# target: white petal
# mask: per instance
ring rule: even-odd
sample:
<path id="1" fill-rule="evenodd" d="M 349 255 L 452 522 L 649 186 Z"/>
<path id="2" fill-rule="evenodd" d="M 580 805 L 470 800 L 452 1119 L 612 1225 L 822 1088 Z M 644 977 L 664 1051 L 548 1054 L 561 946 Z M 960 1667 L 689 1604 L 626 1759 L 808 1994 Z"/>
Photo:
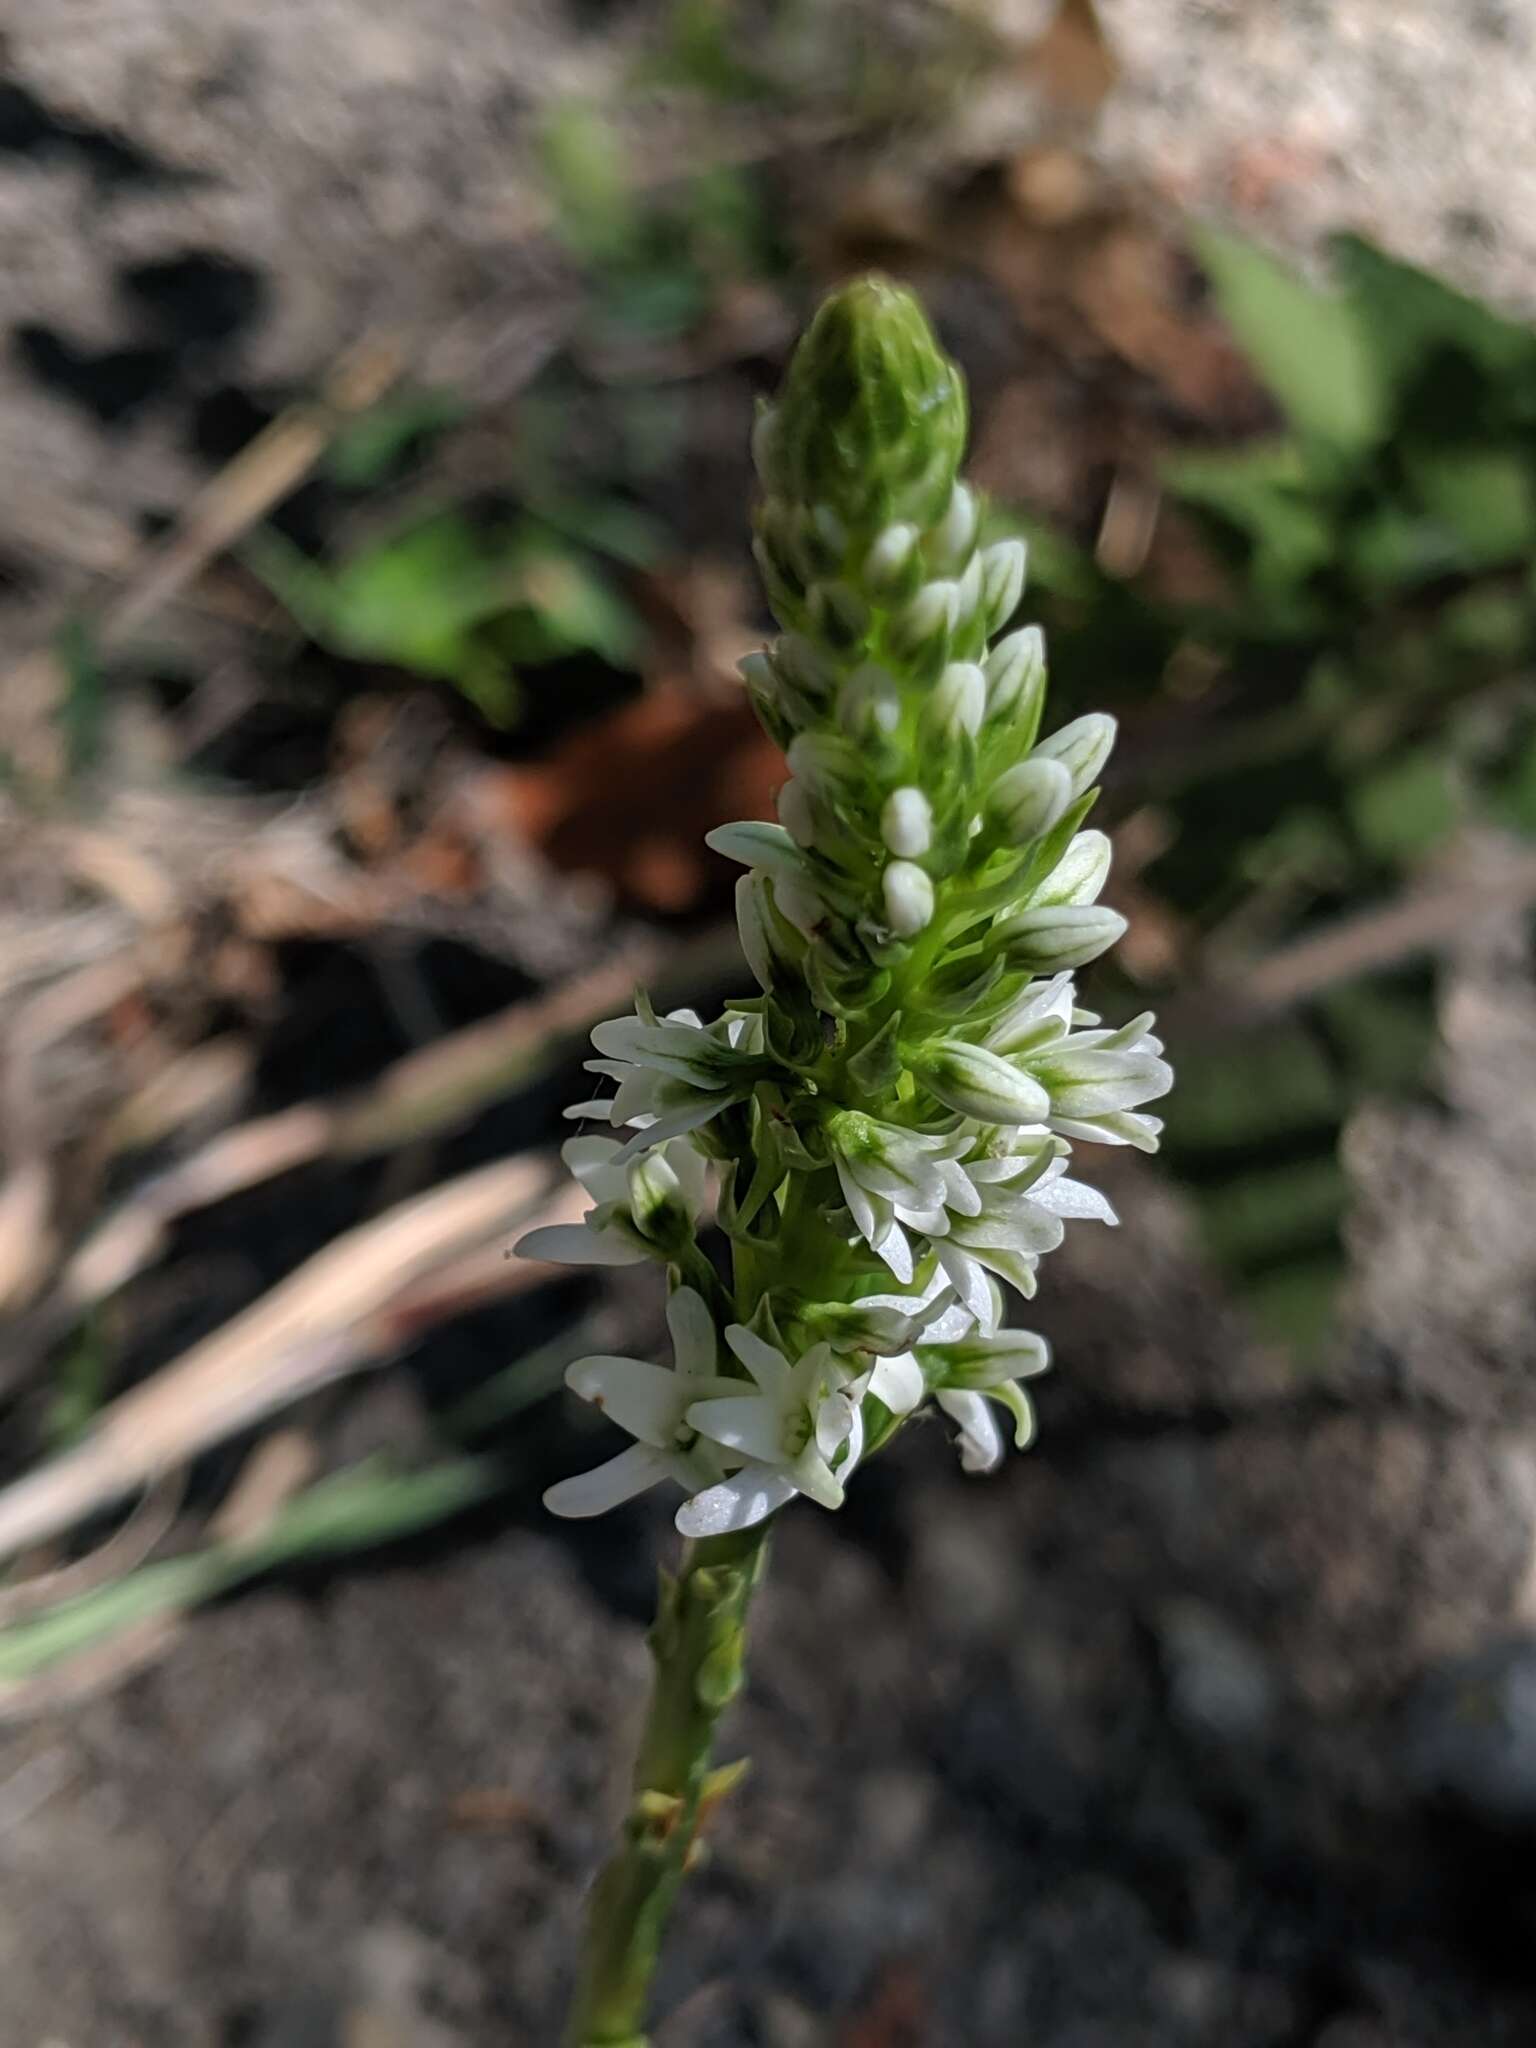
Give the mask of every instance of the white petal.
<path id="1" fill-rule="evenodd" d="M 876 1360 L 869 1379 L 869 1390 L 892 1414 L 901 1415 L 909 1413 L 921 1403 L 925 1392 L 925 1382 L 922 1369 L 913 1355 L 909 1352 Z"/>
<path id="2" fill-rule="evenodd" d="M 1110 1225 L 1117 1225 L 1118 1219 L 1111 1205 L 1101 1192 L 1085 1184 L 1063 1178 L 1056 1178 L 1031 1190 L 1030 1201 L 1062 1218 L 1098 1220 Z"/>
<path id="3" fill-rule="evenodd" d="M 911 1282 L 914 1270 L 913 1258 L 910 1244 L 901 1226 L 893 1219 L 887 1232 L 871 1247 L 903 1286 Z"/>
<path id="4" fill-rule="evenodd" d="M 842 1485 L 819 1449 L 809 1445 L 796 1459 L 791 1468 L 796 1489 L 823 1507 L 834 1510 L 843 1505 L 844 1493 Z"/>
<path id="5" fill-rule="evenodd" d="M 769 1465 L 783 1463 L 783 1420 L 775 1407 L 761 1395 L 742 1395 L 697 1401 L 688 1408 L 686 1419 L 690 1426 L 713 1441 Z"/>
<path id="6" fill-rule="evenodd" d="M 782 1398 L 788 1388 L 791 1372 L 788 1362 L 780 1352 L 744 1325 L 738 1323 L 727 1326 L 724 1335 L 732 1351 L 767 1395 L 777 1399 Z"/>
<path id="7" fill-rule="evenodd" d="M 565 1372 L 566 1384 L 582 1399 L 591 1403 L 635 1438 L 658 1449 L 673 1448 L 681 1416 L 685 1387 L 676 1374 L 653 1364 L 631 1358 L 601 1355 L 576 1360 Z"/>
<path id="8" fill-rule="evenodd" d="M 643 1262 L 648 1255 L 628 1240 L 616 1234 L 590 1230 L 580 1223 L 541 1226 L 525 1235 L 514 1247 L 515 1255 L 522 1258 L 558 1264 L 591 1264 L 605 1266 L 624 1266 Z"/>
<path id="9" fill-rule="evenodd" d="M 669 1474 L 669 1459 L 648 1445 L 635 1444 L 602 1465 L 553 1485 L 543 1495 L 544 1506 L 551 1512 L 567 1518 L 585 1518 L 598 1515 L 647 1490 Z"/>
<path id="10" fill-rule="evenodd" d="M 701 1296 L 693 1288 L 681 1287 L 669 1296 L 666 1311 L 677 1373 L 684 1377 L 698 1377 L 715 1374 L 717 1361 L 716 1333 L 713 1319 Z"/>
<path id="11" fill-rule="evenodd" d="M 960 1425 L 959 1447 L 963 1470 L 976 1475 L 994 1470 L 1001 1461 L 1004 1453 L 1002 1436 L 992 1412 L 991 1404 L 982 1396 L 971 1392 L 945 1390 L 936 1395 L 939 1406 Z"/>
<path id="12" fill-rule="evenodd" d="M 974 1257 L 949 1240 L 936 1247 L 941 1266 L 966 1308 L 977 1322 L 984 1325 L 992 1312 L 992 1300 L 983 1269 Z"/>
<path id="13" fill-rule="evenodd" d="M 873 1245 L 878 1232 L 878 1221 L 872 1199 L 841 1154 L 834 1153 L 834 1162 L 843 1195 L 857 1228 L 866 1241 Z"/>
<path id="14" fill-rule="evenodd" d="M 675 1520 L 679 1532 L 688 1538 L 699 1539 L 740 1531 L 758 1524 L 795 1496 L 796 1489 L 792 1481 L 781 1472 L 750 1464 L 741 1471 L 686 1501 L 678 1510 Z"/>

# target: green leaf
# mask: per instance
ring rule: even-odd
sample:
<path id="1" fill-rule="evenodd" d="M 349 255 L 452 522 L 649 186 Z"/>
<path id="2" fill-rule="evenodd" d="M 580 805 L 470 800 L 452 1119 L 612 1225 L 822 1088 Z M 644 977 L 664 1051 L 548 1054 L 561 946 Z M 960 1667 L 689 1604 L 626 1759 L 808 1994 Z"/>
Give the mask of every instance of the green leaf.
<path id="1" fill-rule="evenodd" d="M 1336 271 L 1348 290 L 1375 357 L 1389 383 L 1399 389 L 1429 365 L 1436 352 L 1449 347 L 1461 352 L 1496 380 L 1536 370 L 1536 339 L 1527 328 L 1517 325 L 1423 271 L 1396 260 L 1360 237 L 1346 234 L 1331 242 Z"/>
<path id="2" fill-rule="evenodd" d="M 635 242 L 637 219 L 631 170 L 617 123 L 599 107 L 575 98 L 556 103 L 546 115 L 539 137 L 540 158 L 555 215 L 557 233 L 573 253 L 586 262 L 606 263 L 622 259 Z"/>
<path id="3" fill-rule="evenodd" d="M 1349 813 L 1357 835 L 1371 853 L 1388 861 L 1410 863 L 1443 838 L 1460 821 L 1463 806 L 1452 765 L 1443 749 L 1425 747 L 1401 755 L 1354 785 L 1348 796 Z"/>
<path id="4" fill-rule="evenodd" d="M 1423 452 L 1405 451 L 1405 465 L 1410 483 L 1428 512 L 1454 536 L 1461 561 L 1468 568 L 1485 568 L 1518 558 L 1536 546 L 1536 504 L 1530 464 L 1520 453 L 1510 448 L 1472 445 Z"/>
<path id="5" fill-rule="evenodd" d="M 1338 296 L 1312 289 L 1257 246 L 1228 234 L 1205 228 L 1196 237 L 1196 246 L 1221 310 L 1261 376 L 1299 432 L 1344 451 L 1357 451 L 1377 441 L 1385 426 L 1387 387 L 1353 308 Z"/>
<path id="6" fill-rule="evenodd" d="M 380 402 L 341 428 L 328 451 L 324 468 L 333 480 L 348 490 L 365 490 L 391 475 L 414 444 L 461 422 L 469 413 L 468 401 L 455 392 L 423 389 Z"/>

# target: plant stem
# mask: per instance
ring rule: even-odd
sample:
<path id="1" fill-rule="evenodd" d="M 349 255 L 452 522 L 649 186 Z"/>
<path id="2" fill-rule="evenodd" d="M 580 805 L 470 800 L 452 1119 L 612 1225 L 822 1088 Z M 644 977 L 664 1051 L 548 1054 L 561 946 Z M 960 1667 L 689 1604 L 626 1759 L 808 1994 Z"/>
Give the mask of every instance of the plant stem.
<path id="1" fill-rule="evenodd" d="M 667 1917 L 712 1806 L 742 1774 L 742 1764 L 712 1770 L 710 1760 L 715 1724 L 743 1685 L 746 1610 L 766 1562 L 767 1523 L 740 1533 L 703 1540 L 688 1547 L 679 1576 L 662 1572 L 657 1617 L 648 1637 L 656 1671 L 620 1841 L 590 1892 L 586 1928 L 564 2048 L 646 2048 L 645 2017 Z"/>

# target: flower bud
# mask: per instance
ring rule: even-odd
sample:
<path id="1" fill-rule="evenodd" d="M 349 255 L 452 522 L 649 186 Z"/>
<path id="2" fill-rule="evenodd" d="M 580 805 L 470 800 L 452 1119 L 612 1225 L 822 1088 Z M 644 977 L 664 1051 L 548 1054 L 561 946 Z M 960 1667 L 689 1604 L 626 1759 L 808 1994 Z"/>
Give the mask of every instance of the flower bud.
<path id="1" fill-rule="evenodd" d="M 940 739 L 953 739 L 962 734 L 974 736 L 980 728 L 985 708 L 986 688 L 983 671 L 974 663 L 953 663 L 946 667 L 925 707 L 924 718 Z"/>
<path id="2" fill-rule="evenodd" d="M 766 993 L 771 993 L 796 971 L 795 941 L 788 940 L 764 875 L 752 871 L 739 878 L 735 893 L 736 916 L 743 953 L 758 985 Z"/>
<path id="3" fill-rule="evenodd" d="M 919 1346 L 918 1355 L 933 1385 L 978 1390 L 998 1387 L 1011 1380 L 1040 1374 L 1049 1368 L 1050 1348 L 1043 1336 L 1019 1329 L 1002 1329 L 990 1336 L 977 1333 L 941 1346 Z"/>
<path id="4" fill-rule="evenodd" d="M 829 697 L 836 680 L 834 671 L 813 643 L 803 635 L 791 633 L 779 636 L 771 651 L 772 661 L 779 676 L 813 702 L 822 703 Z"/>
<path id="5" fill-rule="evenodd" d="M 857 647 L 868 633 L 870 617 L 866 603 L 849 585 L 840 581 L 816 583 L 809 593 L 808 607 L 811 624 L 818 635 L 830 647 L 847 650 Z"/>
<path id="6" fill-rule="evenodd" d="M 1071 779 L 1066 768 L 1059 761 L 1032 757 L 1007 770 L 993 785 L 987 799 L 987 817 L 994 831 L 1007 845 L 1022 846 L 1044 834 L 1064 814 L 1072 799 Z"/>
<path id="7" fill-rule="evenodd" d="M 1071 792 L 1073 801 L 1083 795 L 1096 781 L 1112 748 L 1116 733 L 1116 722 L 1109 714 L 1091 713 L 1068 723 L 1035 747 L 1033 756 L 1060 760 L 1071 776 Z"/>
<path id="8" fill-rule="evenodd" d="M 884 528 L 870 548 L 862 566 L 862 580 L 869 593 L 881 598 L 904 598 L 910 596 L 921 578 L 921 564 L 917 554 L 918 528 L 907 522 L 896 522 Z"/>
<path id="9" fill-rule="evenodd" d="M 1016 1068 L 999 1055 L 959 1039 L 943 1039 L 926 1044 L 909 1062 L 918 1078 L 946 1107 L 989 1124 L 1039 1123 L 1049 1114 L 1050 1097 L 1040 1083 Z"/>
<path id="10" fill-rule="evenodd" d="M 798 734 L 787 749 L 787 761 L 793 775 L 815 796 L 823 800 L 847 799 L 859 793 L 866 779 L 865 763 L 860 751 L 849 740 L 834 734 L 813 731 Z"/>
<path id="11" fill-rule="evenodd" d="M 693 1213 L 678 1176 L 660 1149 L 644 1152 L 631 1162 L 627 1170 L 630 1213 L 639 1236 L 669 1253 L 681 1252 L 694 1235 Z"/>
<path id="12" fill-rule="evenodd" d="M 1031 893 L 1031 907 L 1060 906 L 1084 906 L 1096 902 L 1110 870 L 1112 850 L 1109 838 L 1102 831 L 1088 830 L 1074 835 L 1053 870 Z"/>
<path id="13" fill-rule="evenodd" d="M 882 892 L 887 920 L 893 932 L 900 937 L 913 937 L 928 925 L 934 913 L 934 885 L 924 870 L 909 861 L 897 859 L 887 864 L 882 875 Z"/>
<path id="14" fill-rule="evenodd" d="M 1032 746 L 1043 705 L 1046 682 L 1044 638 L 1039 627 L 1033 624 L 1005 637 L 990 653 L 985 662 L 988 725 L 1006 722 L 1012 729 L 1021 750 Z"/>
<path id="15" fill-rule="evenodd" d="M 1098 957 L 1117 941 L 1127 927 L 1122 915 L 1104 906 L 1089 904 L 1038 907 L 1026 910 L 993 927 L 992 939 L 1002 945 L 1011 966 L 1036 974 L 1049 974 L 1083 965 Z"/>
<path id="16" fill-rule="evenodd" d="M 776 806 L 780 823 L 799 847 L 810 850 L 816 843 L 818 827 L 814 801 L 805 785 L 791 778 L 779 791 Z"/>
<path id="17" fill-rule="evenodd" d="M 882 278 L 863 278 L 842 287 L 824 302 L 790 362 L 772 426 L 762 437 L 766 487 L 798 503 L 829 505 L 851 530 L 868 529 L 878 517 L 929 525 L 946 511 L 963 446 L 967 411 L 962 378 L 939 346 L 914 295 Z"/>
<path id="18" fill-rule="evenodd" d="M 978 510 L 973 492 L 963 483 L 957 483 L 952 490 L 943 518 L 926 536 L 925 551 L 931 564 L 940 571 L 957 572 L 967 565 L 974 549 L 979 520 Z"/>
<path id="19" fill-rule="evenodd" d="M 837 709 L 839 724 L 854 737 L 873 737 L 876 733 L 888 735 L 896 730 L 902 716 L 900 691 L 894 678 L 875 663 L 865 663 L 845 682 L 839 694 Z"/>
<path id="20" fill-rule="evenodd" d="M 881 832 L 885 845 L 891 853 L 905 859 L 918 859 L 929 851 L 932 843 L 933 821 L 932 806 L 922 789 L 908 785 L 893 791 L 883 807 L 881 815 Z"/>
<path id="21" fill-rule="evenodd" d="M 1025 543 L 1019 539 L 1007 539 L 988 547 L 981 555 L 982 607 L 986 632 L 989 637 L 1001 631 L 1017 609 L 1022 597 L 1025 579 L 1027 552 Z"/>
<path id="22" fill-rule="evenodd" d="M 889 632 L 892 650 L 916 663 L 941 660 L 960 618 L 959 588 L 954 582 L 940 580 L 927 583 L 892 619 Z"/>

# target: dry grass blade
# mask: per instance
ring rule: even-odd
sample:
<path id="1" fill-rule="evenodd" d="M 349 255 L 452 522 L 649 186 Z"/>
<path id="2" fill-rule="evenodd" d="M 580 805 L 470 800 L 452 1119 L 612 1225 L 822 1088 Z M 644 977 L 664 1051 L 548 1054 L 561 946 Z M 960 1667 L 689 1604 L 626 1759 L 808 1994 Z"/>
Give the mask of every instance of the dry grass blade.
<path id="1" fill-rule="evenodd" d="M 108 1407 L 79 1445 L 0 1492 L 0 1557 L 44 1541 L 189 1460 L 203 1449 L 349 1372 L 373 1362 L 464 1305 L 535 1284 L 545 1269 L 510 1259 L 509 1238 L 520 1223 L 576 1220 L 586 1206 L 581 1189 L 565 1182 L 552 1194 L 552 1161 L 523 1157 L 481 1168 L 403 1204 L 340 1237 L 234 1320 Z"/>

